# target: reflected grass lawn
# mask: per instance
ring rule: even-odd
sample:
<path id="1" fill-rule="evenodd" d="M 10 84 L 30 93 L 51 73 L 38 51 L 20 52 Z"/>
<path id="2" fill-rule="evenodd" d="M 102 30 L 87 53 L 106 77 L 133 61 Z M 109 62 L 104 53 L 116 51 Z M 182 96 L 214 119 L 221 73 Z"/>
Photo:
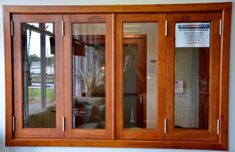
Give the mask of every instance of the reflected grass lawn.
<path id="1" fill-rule="evenodd" d="M 41 89 L 39 88 L 28 88 L 29 100 L 40 100 L 41 98 Z M 53 100 L 55 95 L 54 89 L 46 89 L 46 100 L 49 101 Z"/>

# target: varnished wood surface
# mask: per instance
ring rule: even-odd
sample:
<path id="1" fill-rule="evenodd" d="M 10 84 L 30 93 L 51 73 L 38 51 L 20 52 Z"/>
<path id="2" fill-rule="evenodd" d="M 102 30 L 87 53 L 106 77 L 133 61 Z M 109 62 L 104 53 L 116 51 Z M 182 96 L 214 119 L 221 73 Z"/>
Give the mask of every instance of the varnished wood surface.
<path id="1" fill-rule="evenodd" d="M 4 25 L 4 47 L 5 51 L 4 55 L 5 59 L 5 93 L 6 107 L 5 105 L 6 111 L 6 118 L 5 125 L 6 123 L 5 130 L 5 136 L 6 144 L 9 144 L 11 139 L 15 138 L 13 136 L 12 128 L 13 126 L 12 120 L 13 112 L 13 80 L 12 82 L 13 78 L 12 60 L 13 62 L 12 55 L 12 41 L 10 25 L 10 13 L 5 9 L 3 9 Z"/>
<path id="2" fill-rule="evenodd" d="M 219 73 L 220 67 L 220 49 L 219 22 L 221 17 L 221 13 L 216 13 L 213 12 L 209 13 L 191 13 L 183 14 L 185 13 L 168 14 L 169 26 L 168 47 L 169 47 L 168 52 L 168 57 L 167 61 L 168 69 L 167 92 L 167 108 L 168 128 L 168 132 L 166 135 L 167 140 L 183 140 L 188 141 L 186 140 L 205 141 L 218 141 L 218 137 L 216 133 L 217 119 L 219 118 L 218 114 L 219 108 L 218 109 L 219 101 L 219 89 L 220 87 L 218 82 L 220 81 Z M 208 129 L 176 129 L 174 123 L 175 104 L 174 103 L 175 95 L 174 91 L 175 71 L 174 64 L 175 66 L 175 22 L 211 22 L 210 43 L 210 61 L 209 70 L 210 68 L 209 77 L 209 116 L 208 121 L 209 119 L 209 124 Z"/>
<path id="3" fill-rule="evenodd" d="M 228 147 L 228 107 L 229 103 L 228 105 L 229 98 L 228 100 L 229 94 L 229 64 L 230 56 L 229 58 L 230 46 L 231 24 L 231 19 L 230 21 L 231 15 L 231 10 L 225 10 L 222 12 L 223 26 L 221 40 L 221 50 L 220 71 L 220 89 L 219 116 L 221 123 L 220 128 L 221 126 L 219 142 L 224 147 Z"/>
<path id="4" fill-rule="evenodd" d="M 53 146 L 72 146 L 93 147 L 114 147 L 143 148 L 164 148 L 185 149 L 194 149 L 223 150 L 228 149 L 222 145 L 218 143 L 212 142 L 192 141 L 160 141 L 144 140 L 146 141 L 140 140 L 93 140 L 81 139 L 83 140 L 75 139 L 35 139 L 29 138 L 31 139 L 13 139 L 9 144 L 9 146 Z"/>
<path id="5" fill-rule="evenodd" d="M 33 138 L 38 137 L 59 138 L 63 137 L 62 126 L 62 115 L 63 111 L 62 107 L 63 95 L 63 47 L 62 42 L 63 40 L 61 34 L 61 29 L 60 27 L 62 16 L 60 15 L 55 16 L 51 15 L 13 15 L 14 27 L 14 34 L 13 41 L 14 45 L 13 54 L 14 78 L 13 76 L 14 84 L 14 110 L 15 114 L 14 115 L 16 119 L 16 126 L 15 137 L 29 137 Z M 56 128 L 24 128 L 23 107 L 23 73 L 22 48 L 22 41 L 21 24 L 24 23 L 32 23 L 32 22 L 36 23 L 41 22 L 46 23 L 55 22 L 55 37 L 56 43 L 55 47 L 56 51 L 55 57 L 56 71 L 56 86 L 59 86 L 55 88 L 56 94 Z"/>
<path id="6" fill-rule="evenodd" d="M 143 139 L 147 140 L 151 140 L 164 139 L 163 124 L 164 116 L 164 101 L 160 99 L 163 95 L 159 94 L 163 90 L 157 88 L 156 93 L 158 97 L 155 101 L 156 103 L 156 108 L 158 112 L 152 114 L 157 116 L 155 120 L 156 122 L 156 127 L 152 129 L 143 128 L 135 129 L 128 128 L 124 128 L 124 111 L 123 88 L 123 84 L 125 83 L 123 79 L 123 44 L 125 44 L 123 32 L 123 23 L 137 23 L 141 22 L 150 23 L 158 23 L 158 30 L 157 28 L 158 33 L 155 33 L 158 38 L 156 44 L 160 44 L 156 48 L 155 52 L 157 53 L 155 58 L 159 61 L 157 65 L 158 73 L 162 74 L 162 70 L 161 66 L 165 66 L 163 62 L 161 62 L 164 58 L 165 49 L 162 45 L 165 41 L 162 31 L 164 31 L 165 25 L 164 27 L 165 20 L 164 15 L 154 14 L 117 14 L 116 29 L 116 67 L 116 121 L 116 139 L 130 139 L 135 140 L 133 139 L 139 140 Z M 155 78 L 159 80 L 158 74 Z M 161 89 L 161 86 L 156 84 L 158 88 L 158 85 Z"/>
<path id="7" fill-rule="evenodd" d="M 113 37 L 112 14 L 84 14 L 80 15 L 64 15 L 65 26 L 64 47 L 65 52 L 64 59 L 64 97 L 65 97 L 64 101 L 66 124 L 65 138 L 93 139 L 114 139 L 114 121 L 113 116 L 114 106 L 113 108 L 114 102 L 114 90 L 113 92 L 114 86 L 114 58 L 112 57 L 114 53 L 112 47 L 113 46 L 112 41 Z M 73 67 L 72 63 L 72 42 L 71 44 L 72 38 L 72 23 L 104 23 L 105 25 L 105 83 L 105 123 L 105 129 L 91 129 L 85 128 L 81 129 L 77 128 L 77 129 L 72 127 L 72 106 L 73 98 L 72 91 L 73 93 L 72 86 L 72 71 Z"/>
<path id="8" fill-rule="evenodd" d="M 153 148 L 172 148 L 205 149 L 211 149 L 224 150 L 228 148 L 228 91 L 229 63 L 231 16 L 231 3 L 212 3 L 208 4 L 180 4 L 158 5 L 134 5 L 94 6 L 9 6 L 3 6 L 4 20 L 4 34 L 5 56 L 6 116 L 6 145 L 11 146 L 69 146 L 110 147 L 130 147 Z M 112 107 L 109 112 L 110 116 L 106 117 L 109 122 L 110 130 L 105 133 L 95 130 L 96 134 L 93 139 L 89 140 L 85 137 L 94 135 L 92 133 L 88 133 L 86 129 L 82 134 L 81 139 L 75 139 L 78 137 L 67 136 L 67 140 L 64 133 L 54 134 L 54 130 L 41 131 L 45 133 L 39 134 L 33 129 L 26 130 L 15 136 L 12 130 L 12 116 L 18 112 L 13 109 L 14 100 L 21 100 L 14 97 L 14 90 L 17 92 L 16 88 L 19 88 L 14 81 L 13 55 L 12 38 L 10 34 L 10 24 L 11 16 L 15 14 L 28 14 L 29 18 L 33 14 L 44 14 L 44 16 L 51 14 L 55 16 L 60 15 L 62 16 L 77 13 L 90 15 L 109 14 L 111 35 L 109 41 L 106 42 L 111 50 L 109 54 L 106 54 L 106 58 L 111 61 L 107 68 L 111 69 L 109 75 L 106 81 L 110 81 L 110 86 L 107 86 L 112 94 L 106 95 L 111 101 L 109 106 Z M 171 109 L 158 111 L 157 116 L 161 115 L 156 131 L 160 134 L 150 135 L 141 139 L 137 139 L 141 136 L 144 136 L 145 132 L 135 134 L 126 132 L 122 128 L 123 125 L 120 119 L 121 114 L 119 90 L 117 88 L 122 84 L 117 78 L 120 74 L 117 69 L 120 65 L 121 58 L 117 57 L 115 52 L 120 51 L 116 46 L 121 45 L 121 36 L 115 31 L 121 31 L 120 27 L 116 27 L 117 15 L 126 13 L 132 15 L 132 19 L 129 18 L 130 22 L 137 20 L 141 20 L 145 22 L 156 21 L 149 16 L 155 13 L 160 14 L 163 19 L 170 18 L 170 12 L 181 14 L 181 20 L 190 21 L 190 13 L 199 13 L 192 16 L 196 17 L 194 18 L 211 21 L 211 15 L 205 15 L 199 12 L 210 13 L 218 12 L 221 16 L 223 20 L 223 31 L 220 42 L 220 54 L 214 54 L 216 59 L 220 58 L 219 62 L 214 62 L 219 69 L 210 72 L 215 73 L 215 80 L 219 79 L 218 84 L 212 84 L 212 86 L 216 86 L 220 88 L 214 92 L 219 94 L 211 98 L 216 99 L 217 105 L 213 106 L 211 114 L 216 114 L 210 117 L 209 132 L 201 130 L 197 131 L 195 129 L 173 130 L 176 134 L 165 139 L 163 120 L 166 115 L 171 122 L 173 117 L 170 113 Z M 172 56 L 174 54 L 169 54 L 174 40 L 172 38 L 165 40 L 164 31 L 164 20 L 158 23 L 162 29 L 159 29 L 159 38 L 164 41 L 159 41 L 159 48 L 165 50 L 158 53 L 158 71 L 162 71 L 158 76 L 158 92 L 161 96 L 158 100 L 158 106 L 162 109 L 166 109 L 166 107 L 171 107 L 167 90 L 169 91 L 169 82 L 167 82 L 169 60 L 165 59 Z M 62 75 L 60 81 L 65 82 L 59 86 L 64 89 L 60 95 L 61 100 L 65 100 L 64 96 L 72 94 L 67 91 L 67 87 L 63 85 L 69 81 L 63 78 L 67 73 L 69 69 L 65 68 L 67 66 L 60 63 L 56 63 L 61 67 L 63 66 Z M 219 136 L 215 135 L 215 121 L 211 122 L 217 117 L 221 119 L 221 128 Z M 69 57 L 67 54 L 69 50 L 66 50 L 63 54 L 64 57 L 58 59 L 67 62 Z M 64 37 L 64 45 L 60 48 L 68 48 L 69 40 Z M 61 118 L 58 118 L 57 125 L 57 130 L 61 132 Z M 175 27 L 169 21 L 168 30 L 168 36 L 172 31 L 171 26 Z M 167 131 L 171 131 L 172 122 L 168 124 Z M 94 23 L 102 18 L 91 19 Z M 214 19 L 216 23 L 215 27 L 218 28 L 218 19 Z M 144 14 L 150 17 L 144 17 L 139 14 Z M 68 113 L 68 111 L 61 110 L 62 113 Z M 36 22 L 41 19 L 33 18 Z M 125 138 L 129 140 L 122 140 L 119 138 Z M 68 124 L 65 128 L 69 131 Z M 81 18 L 84 22 L 87 18 Z M 100 135 L 102 138 L 95 138 Z M 148 139 L 152 136 L 155 139 Z M 124 134 L 120 136 L 122 130 Z M 186 136 L 187 140 L 183 141 Z M 218 41 L 217 37 L 214 41 Z M 130 134 L 133 138 L 129 138 Z M 61 19 L 58 24 L 61 24 Z M 65 35 L 67 30 L 65 28 Z M 195 136 L 196 140 L 193 141 Z"/>
<path id="9" fill-rule="evenodd" d="M 218 11 L 227 10 L 231 9 L 231 2 L 226 2 L 228 3 L 211 3 L 185 4 L 166 4 L 144 5 L 117 5 L 85 6 L 42 6 L 44 5 L 38 6 L 26 6 L 8 5 L 4 5 L 3 8 L 10 12 L 15 13 L 68 13 L 141 13 L 146 13 L 153 12 L 157 13 L 161 12 L 187 12 L 214 11 Z"/>

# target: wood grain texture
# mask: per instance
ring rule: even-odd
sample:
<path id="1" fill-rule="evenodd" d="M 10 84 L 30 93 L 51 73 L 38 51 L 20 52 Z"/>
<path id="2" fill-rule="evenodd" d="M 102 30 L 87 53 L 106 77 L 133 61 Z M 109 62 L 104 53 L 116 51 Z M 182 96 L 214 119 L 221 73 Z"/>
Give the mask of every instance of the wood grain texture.
<path id="1" fill-rule="evenodd" d="M 137 23 L 141 22 L 150 23 L 158 23 L 157 29 L 158 33 L 156 33 L 158 42 L 154 43 L 160 45 L 156 47 L 156 57 L 158 62 L 157 64 L 158 74 L 160 75 L 164 73 L 162 66 L 164 67 L 163 59 L 164 62 L 165 58 L 165 47 L 163 46 L 165 42 L 164 30 L 165 26 L 164 27 L 165 20 L 164 15 L 154 14 L 118 14 L 116 24 L 116 60 L 118 64 L 116 64 L 116 121 L 116 135 L 117 139 L 130 139 L 135 140 L 133 139 L 141 140 L 139 139 L 151 140 L 155 140 L 164 139 L 163 122 L 165 115 L 163 114 L 165 110 L 164 107 L 164 101 L 162 97 L 162 92 L 161 88 L 163 83 L 158 83 L 156 93 L 158 97 L 155 102 L 156 102 L 156 108 L 158 112 L 154 113 L 156 116 L 156 128 L 150 129 L 141 128 L 133 130 L 133 129 L 124 128 L 124 110 L 123 89 L 123 84 L 125 83 L 123 79 L 123 44 L 125 44 L 125 35 L 123 35 L 123 23 Z M 159 82 L 159 77 L 157 74 L 157 79 Z"/>
<path id="2" fill-rule="evenodd" d="M 5 136 L 6 144 L 9 144 L 10 140 L 14 138 L 13 135 L 12 128 L 13 123 L 12 125 L 13 108 L 13 97 L 14 99 L 13 90 L 13 75 L 12 60 L 13 62 L 12 55 L 12 41 L 10 23 L 11 19 L 10 17 L 10 13 L 7 9 L 3 9 L 4 25 L 4 38 L 5 60 L 5 91 L 6 109 L 6 123 L 5 121 L 6 126 L 5 128 L 6 134 Z"/>
<path id="3" fill-rule="evenodd" d="M 219 141 L 224 148 L 227 149 L 228 147 L 228 105 L 229 98 L 228 100 L 229 94 L 229 64 L 230 56 L 229 58 L 230 46 L 231 24 L 231 10 L 229 9 L 225 9 L 222 14 L 223 24 L 222 34 L 221 39 L 221 57 L 220 62 L 221 60 L 220 67 L 220 94 L 219 111 L 219 115 L 221 122 L 221 126 L 220 124 L 221 129 L 220 132 L 220 136 Z"/>
<path id="4" fill-rule="evenodd" d="M 212 3 L 208 4 L 180 4 L 158 5 L 131 5 L 97 6 L 3 6 L 4 20 L 5 67 L 6 113 L 6 146 L 58 146 L 123 147 L 158 148 L 216 149 L 217 150 L 224 150 L 228 149 L 228 101 L 229 69 L 230 33 L 231 23 L 231 11 L 232 3 Z M 18 106 L 22 106 L 22 92 L 17 89 L 21 87 L 22 83 L 17 77 L 20 72 L 21 61 L 19 60 L 20 54 L 14 52 L 21 47 L 14 47 L 21 44 L 18 39 L 14 38 L 16 43 L 12 44 L 13 40 L 10 34 L 10 21 L 16 14 L 20 16 L 15 20 L 20 20 L 22 14 L 29 21 L 39 22 L 44 18 L 44 21 L 55 21 L 59 27 L 61 26 L 62 18 L 65 22 L 65 35 L 64 40 L 59 39 L 59 45 L 60 49 L 57 62 L 60 68 L 58 77 L 59 85 L 58 96 L 63 103 L 58 106 L 57 127 L 55 130 L 47 129 L 21 129 L 22 122 L 18 122 L 16 134 L 12 132 L 12 115 L 17 114 L 17 120 L 23 115 Z M 214 52 L 213 57 L 216 57 L 210 64 L 216 64 L 215 69 L 209 72 L 215 74 L 212 79 L 218 81 L 211 84 L 214 96 L 210 97 L 216 100 L 216 106 L 210 105 L 212 108 L 210 114 L 209 130 L 181 129 L 173 129 L 173 110 L 172 96 L 174 93 L 171 82 L 167 76 L 173 77 L 173 69 L 174 45 L 174 40 L 172 36 L 165 38 L 164 33 L 164 22 L 166 18 L 170 20 L 168 27 L 168 35 L 174 35 L 174 26 L 172 21 L 176 20 L 175 13 L 178 14 L 178 21 L 213 21 L 213 28 L 218 28 L 218 19 L 222 17 L 224 25 L 221 38 L 217 37 L 212 39 L 213 43 L 221 43 L 212 47 L 219 48 L 220 52 Z M 76 132 L 72 131 L 70 122 L 71 106 L 70 100 L 72 96 L 71 87 L 71 75 L 71 43 L 71 31 L 69 31 L 70 22 L 77 19 L 76 14 L 80 14 L 80 21 L 83 22 L 87 21 L 87 16 L 96 16 L 89 18 L 89 22 L 99 22 L 101 19 L 107 21 L 109 39 L 105 42 L 110 51 L 106 54 L 106 59 L 110 65 L 107 65 L 109 76 L 107 78 L 109 93 L 105 96 L 109 99 L 107 112 L 106 119 L 108 123 L 106 131 L 94 130 L 83 130 Z M 156 93 L 160 95 L 158 99 L 158 105 L 160 109 L 157 114 L 159 123 L 154 131 L 143 131 L 134 133 L 122 128 L 123 124 L 122 119 L 122 90 L 118 88 L 122 87 L 122 81 L 120 77 L 122 74 L 122 52 L 121 48 L 122 42 L 122 26 L 120 26 L 122 19 L 131 22 L 137 21 L 150 22 L 159 22 L 159 44 L 158 49 L 161 49 L 157 56 L 158 60 L 158 90 Z M 216 121 L 218 117 L 221 121 L 221 128 L 219 136 L 215 135 Z M 61 117 L 65 113 L 66 118 L 66 132 L 62 133 L 62 124 Z M 164 127 L 164 116 L 169 120 L 167 131 L 169 132 L 167 136 L 163 133 Z M 32 14 L 51 17 L 42 17 L 35 18 Z M 21 37 L 18 28 L 18 34 L 15 30 L 15 36 Z M 219 18 L 213 16 L 217 11 Z M 61 34 L 61 28 L 55 32 Z M 219 34 L 216 29 L 215 34 Z M 13 60 L 14 56 L 18 60 Z M 121 19 L 118 15 L 122 15 Z M 154 18 L 155 15 L 159 17 Z"/>
<path id="5" fill-rule="evenodd" d="M 169 27 L 168 46 L 169 47 L 168 52 L 168 69 L 167 92 L 167 117 L 169 121 L 168 125 L 167 140 L 183 140 L 212 141 L 218 141 L 218 138 L 216 134 L 216 123 L 218 118 L 219 118 L 218 114 L 219 108 L 218 110 L 219 100 L 219 83 L 218 83 L 220 79 L 219 75 L 220 65 L 220 46 L 219 25 L 219 21 L 221 17 L 221 13 L 208 12 L 210 13 L 191 13 L 183 14 L 185 13 L 168 14 Z M 179 22 L 211 22 L 210 43 L 210 65 L 209 70 L 210 68 L 209 77 L 209 129 L 183 129 L 185 128 L 180 129 L 174 127 L 174 112 L 175 114 L 174 94 L 175 66 L 174 68 L 175 62 L 175 23 Z"/>
<path id="6" fill-rule="evenodd" d="M 56 146 L 67 146 L 72 147 L 70 146 L 77 147 L 75 146 L 88 147 L 114 147 L 141 148 L 164 148 L 185 149 L 196 149 L 221 150 L 225 150 L 225 148 L 218 143 L 213 142 L 193 141 L 162 141 L 144 140 L 146 141 L 140 140 L 93 140 L 81 139 L 83 140 L 75 139 L 33 139 L 29 138 L 27 139 L 15 139 L 11 140 L 9 146 Z"/>
<path id="7" fill-rule="evenodd" d="M 152 12 L 156 13 L 171 12 L 186 12 L 215 11 L 221 11 L 225 9 L 231 9 L 231 2 L 226 2 L 228 3 L 211 3 L 207 4 L 203 3 L 193 4 L 167 4 L 145 5 L 120 5 L 90 6 L 41 6 L 30 6 L 4 5 L 3 8 L 8 10 L 9 12 L 16 13 L 31 13 L 29 14 L 36 13 L 88 13 L 147 13 Z"/>
<path id="8" fill-rule="evenodd" d="M 112 46 L 113 32 L 112 20 L 113 16 L 110 14 L 81 14 L 79 15 L 65 15 L 64 18 L 65 24 L 66 30 L 65 28 L 64 45 L 64 50 L 66 50 L 64 57 L 64 98 L 65 96 L 64 102 L 66 122 L 66 128 L 65 137 L 68 138 L 91 139 L 114 139 L 114 121 L 113 116 L 114 106 L 113 108 L 114 102 L 114 68 L 113 70 L 114 65 L 113 50 Z M 73 98 L 72 91 L 73 93 L 72 86 L 72 62 L 72 47 L 71 43 L 72 37 L 72 23 L 104 23 L 106 31 L 105 34 L 105 73 L 105 129 L 84 129 L 86 128 L 81 129 L 72 127 L 72 104 Z"/>
<path id="9" fill-rule="evenodd" d="M 62 106 L 63 96 L 63 77 L 61 76 L 63 73 L 63 59 L 63 49 L 62 42 L 61 31 L 61 15 L 46 15 L 48 16 L 42 15 L 13 15 L 14 27 L 14 33 L 13 42 L 14 46 L 13 51 L 13 66 L 14 74 L 13 78 L 14 82 L 14 109 L 16 121 L 16 126 L 15 137 L 29 137 L 36 138 L 34 137 L 55 138 L 59 138 L 63 137 L 62 126 L 62 115 L 63 111 Z M 22 58 L 23 60 L 22 53 L 22 42 L 21 23 L 28 23 L 32 23 L 39 22 L 48 23 L 55 22 L 55 38 L 56 42 L 55 44 L 56 52 L 55 57 L 56 65 L 56 85 L 59 85 L 56 89 L 56 128 L 24 128 L 23 107 L 23 88 L 22 90 L 23 84 L 23 63 Z"/>

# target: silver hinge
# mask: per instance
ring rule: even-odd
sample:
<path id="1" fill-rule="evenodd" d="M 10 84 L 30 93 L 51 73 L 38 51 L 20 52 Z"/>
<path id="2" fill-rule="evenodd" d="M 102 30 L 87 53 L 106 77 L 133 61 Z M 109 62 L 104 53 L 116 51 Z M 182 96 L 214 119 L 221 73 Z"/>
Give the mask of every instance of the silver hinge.
<path id="1" fill-rule="evenodd" d="M 12 131 L 15 131 L 16 127 L 15 129 L 15 116 L 13 116 L 12 119 Z"/>
<path id="2" fill-rule="evenodd" d="M 165 118 L 164 121 L 164 132 L 166 135 L 167 131 L 167 118 Z"/>
<path id="3" fill-rule="evenodd" d="M 165 36 L 169 35 L 168 34 L 168 21 L 166 19 L 165 24 Z"/>
<path id="4" fill-rule="evenodd" d="M 217 135 L 220 135 L 220 119 L 217 119 Z"/>
<path id="5" fill-rule="evenodd" d="M 223 21 L 224 20 L 220 19 L 220 26 L 219 31 L 219 35 L 222 35 L 223 27 Z"/>
<path id="6" fill-rule="evenodd" d="M 62 36 L 64 36 L 64 21 L 62 21 Z"/>
<path id="7" fill-rule="evenodd" d="M 62 131 L 65 132 L 65 117 L 62 117 Z"/>
<path id="8" fill-rule="evenodd" d="M 11 36 L 14 36 L 14 21 L 11 20 L 10 23 L 11 28 L 10 26 L 11 33 Z"/>

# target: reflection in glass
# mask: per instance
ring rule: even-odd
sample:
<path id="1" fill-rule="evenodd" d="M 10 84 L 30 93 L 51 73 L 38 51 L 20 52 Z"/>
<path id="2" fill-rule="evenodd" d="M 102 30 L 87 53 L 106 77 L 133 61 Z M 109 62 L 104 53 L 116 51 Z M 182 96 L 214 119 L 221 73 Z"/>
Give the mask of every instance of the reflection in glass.
<path id="1" fill-rule="evenodd" d="M 176 48 L 175 51 L 175 128 L 193 128 L 208 129 L 208 117 L 209 95 L 209 48 Z"/>
<path id="2" fill-rule="evenodd" d="M 72 39 L 73 65 L 73 120 L 73 128 L 92 128 L 101 129 L 105 128 L 105 23 L 74 23 L 72 27 L 73 31 Z"/>
<path id="3" fill-rule="evenodd" d="M 157 98 L 157 62 L 156 58 L 157 50 L 157 23 L 124 23 L 123 26 L 123 89 L 123 110 L 124 128 L 146 128 L 151 129 L 156 128 Z"/>
<path id="4" fill-rule="evenodd" d="M 54 23 L 22 23 L 21 27 L 22 37 L 22 43 L 23 75 L 23 97 L 24 127 L 27 128 L 56 128 L 56 111 L 55 88 L 55 46 Z"/>

